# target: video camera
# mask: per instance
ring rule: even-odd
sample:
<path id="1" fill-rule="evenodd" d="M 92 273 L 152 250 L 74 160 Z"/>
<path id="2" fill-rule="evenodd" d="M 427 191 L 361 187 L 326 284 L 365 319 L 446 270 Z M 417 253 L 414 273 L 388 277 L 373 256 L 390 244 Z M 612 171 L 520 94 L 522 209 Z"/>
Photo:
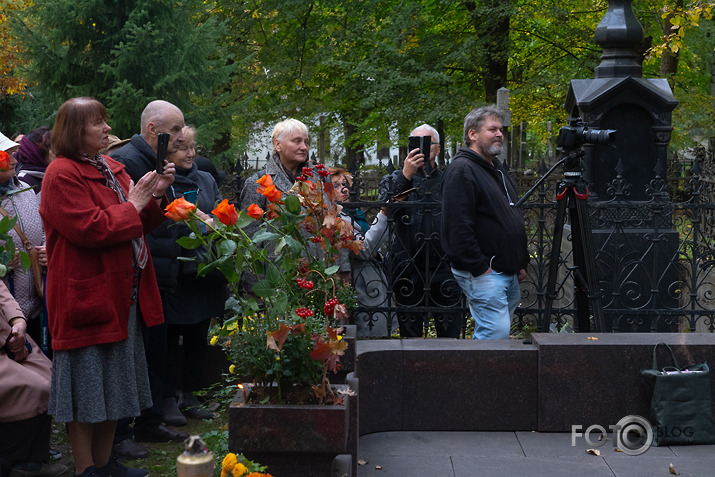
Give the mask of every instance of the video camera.
<path id="1" fill-rule="evenodd" d="M 557 146 L 561 149 L 572 149 L 579 148 L 585 144 L 607 145 L 612 147 L 615 137 L 616 130 L 590 128 L 586 127 L 579 117 L 575 118 L 569 118 L 569 124 L 560 129 L 557 139 Z"/>

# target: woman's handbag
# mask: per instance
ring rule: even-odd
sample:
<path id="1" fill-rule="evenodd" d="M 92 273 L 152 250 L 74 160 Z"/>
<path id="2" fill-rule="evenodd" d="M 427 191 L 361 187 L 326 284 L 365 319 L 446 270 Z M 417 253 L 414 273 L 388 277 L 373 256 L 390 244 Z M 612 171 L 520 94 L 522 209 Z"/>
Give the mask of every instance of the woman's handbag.
<path id="1" fill-rule="evenodd" d="M 640 370 L 642 375 L 653 391 L 650 413 L 650 420 L 653 427 L 653 445 L 658 446 L 696 444 L 715 444 L 715 425 L 712 419 L 712 405 L 709 366 L 705 363 L 680 367 L 673 351 L 667 344 L 660 342 L 653 349 L 653 368 Z M 661 344 L 670 351 L 674 366 L 659 368 L 657 361 L 656 351 Z"/>
<path id="2" fill-rule="evenodd" d="M 16 222 L 14 228 L 27 252 L 31 262 L 31 270 L 36 292 L 39 298 L 44 298 L 44 289 L 43 270 L 39 260 L 39 253 L 37 250 L 27 238 Z M 4 208 L 0 207 L 0 214 L 7 217 L 9 214 Z"/>

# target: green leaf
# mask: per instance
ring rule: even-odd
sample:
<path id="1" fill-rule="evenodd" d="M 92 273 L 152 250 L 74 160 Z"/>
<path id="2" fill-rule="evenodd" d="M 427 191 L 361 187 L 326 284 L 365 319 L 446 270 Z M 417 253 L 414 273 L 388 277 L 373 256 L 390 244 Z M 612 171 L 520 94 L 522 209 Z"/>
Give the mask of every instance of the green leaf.
<path id="1" fill-rule="evenodd" d="M 253 243 L 259 243 L 265 241 L 271 241 L 281 236 L 276 233 L 263 230 L 259 230 L 253 235 L 252 239 Z"/>
<path id="2" fill-rule="evenodd" d="M 235 224 L 234 224 L 236 228 L 242 229 L 251 224 L 255 222 L 255 219 L 254 219 L 248 215 L 243 211 L 239 211 L 238 218 Z"/>
<path id="3" fill-rule="evenodd" d="M 287 211 L 293 214 L 300 214 L 301 210 L 301 206 L 300 201 L 298 197 L 294 195 L 284 195 L 284 201 Z"/>
<path id="4" fill-rule="evenodd" d="M 188 236 L 183 236 L 177 239 L 177 243 L 186 249 L 191 250 L 195 249 L 201 246 L 203 242 L 201 238 L 192 234 Z"/>
<path id="5" fill-rule="evenodd" d="M 197 271 L 197 275 L 202 277 L 218 269 L 219 262 L 218 260 L 207 264 L 201 263 L 198 266 Z"/>
<path id="6" fill-rule="evenodd" d="M 325 275 L 330 275 L 334 274 L 339 270 L 339 266 L 338 265 L 334 265 L 325 269 Z"/>
<path id="7" fill-rule="evenodd" d="M 31 261 L 30 257 L 28 253 L 24 251 L 20 251 L 19 253 L 20 257 L 20 261 L 21 265 L 24 270 L 28 270 L 31 269 Z M 8 252 L 12 253 L 12 250 Z"/>
<path id="8" fill-rule="evenodd" d="M 240 277 L 239 273 L 233 265 L 233 261 L 231 256 L 224 256 L 218 260 L 218 267 L 224 275 L 229 281 L 237 281 Z"/>
<path id="9" fill-rule="evenodd" d="M 217 247 L 218 253 L 225 256 L 233 254 L 237 250 L 237 245 L 235 241 L 227 239 L 218 243 Z"/>
<path id="10" fill-rule="evenodd" d="M 292 237 L 288 236 L 287 235 L 286 240 L 286 241 L 295 255 L 302 251 L 302 246 L 300 242 Z"/>
<path id="11" fill-rule="evenodd" d="M 266 280 L 259 280 L 252 288 L 253 293 L 260 297 L 268 297 L 272 295 L 276 290 L 274 286 L 270 281 Z"/>
<path id="12" fill-rule="evenodd" d="M 280 254 L 282 249 L 283 249 L 286 244 L 286 239 L 285 237 L 281 237 L 278 241 L 275 247 L 275 252 L 277 255 Z"/>
<path id="13" fill-rule="evenodd" d="M 266 276 L 266 280 L 268 280 L 273 286 L 273 288 L 277 288 L 281 281 L 282 274 L 274 264 L 270 263 L 267 266 Z"/>

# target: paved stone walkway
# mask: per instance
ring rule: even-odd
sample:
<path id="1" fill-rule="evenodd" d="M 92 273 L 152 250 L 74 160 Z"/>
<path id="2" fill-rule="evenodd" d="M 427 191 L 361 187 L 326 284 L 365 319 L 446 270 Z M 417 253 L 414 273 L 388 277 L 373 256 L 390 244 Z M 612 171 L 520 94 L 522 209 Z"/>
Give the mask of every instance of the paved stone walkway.
<path id="1" fill-rule="evenodd" d="M 359 443 L 359 458 L 368 463 L 358 466 L 358 477 L 378 476 L 383 477 L 464 477 L 487 476 L 572 477 L 576 476 L 599 477 L 670 477 L 669 466 L 672 462 L 677 474 L 686 477 L 715 477 L 715 445 L 659 447 L 651 447 L 644 454 L 633 456 L 614 451 L 611 435 L 599 449 L 601 456 L 590 455 L 585 450 L 593 447 L 582 438 L 576 438 L 576 446 L 571 446 L 571 433 L 544 433 L 520 431 L 516 432 L 383 432 L 361 436 Z"/>

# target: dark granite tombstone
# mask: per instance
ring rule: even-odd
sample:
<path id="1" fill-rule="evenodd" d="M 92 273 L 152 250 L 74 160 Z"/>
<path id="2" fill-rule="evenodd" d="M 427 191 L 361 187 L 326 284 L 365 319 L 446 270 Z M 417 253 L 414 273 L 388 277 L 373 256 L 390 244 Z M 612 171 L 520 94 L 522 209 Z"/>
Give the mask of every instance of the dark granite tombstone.
<path id="1" fill-rule="evenodd" d="M 623 331 L 676 331 L 677 323 L 662 319 L 654 323 L 627 314 L 656 307 L 654 302 L 666 300 L 665 307 L 677 308 L 677 298 L 666 292 L 677 280 L 676 268 L 668 266 L 677 249 L 679 241 L 667 212 L 654 220 L 650 206 L 657 200 L 661 209 L 667 209 L 669 200 L 665 188 L 667 149 L 670 140 L 672 111 L 678 103 L 665 79 L 647 79 L 642 77 L 642 55 L 639 48 L 643 39 L 643 29 L 633 13 L 630 0 L 610 0 L 608 11 L 595 31 L 595 41 L 603 47 L 602 62 L 596 69 L 594 79 L 573 80 L 564 106 L 572 117 L 580 117 L 587 128 L 616 129 L 614 146 L 584 144 L 583 175 L 591 192 L 589 202 L 595 212 L 592 225 L 600 288 L 605 292 L 602 301 L 605 313 L 606 330 L 619 329 Z M 613 262 L 614 257 L 625 257 L 626 261 Z M 601 208 L 595 206 L 608 201 L 612 204 Z"/>

